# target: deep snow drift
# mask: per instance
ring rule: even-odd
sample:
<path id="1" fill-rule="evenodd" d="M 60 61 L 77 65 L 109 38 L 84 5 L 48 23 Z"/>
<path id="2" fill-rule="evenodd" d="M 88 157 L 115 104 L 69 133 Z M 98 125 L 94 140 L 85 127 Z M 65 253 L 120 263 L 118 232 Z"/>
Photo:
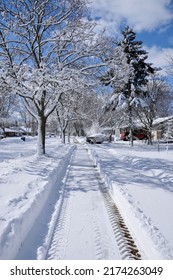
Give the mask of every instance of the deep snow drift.
<path id="1" fill-rule="evenodd" d="M 58 138 L 47 138 L 47 155 L 38 158 L 35 156 L 36 138 L 27 138 L 25 143 L 18 138 L 12 139 L 4 139 L 0 141 L 0 259 L 31 259 L 42 258 L 44 255 L 44 250 L 50 241 L 49 238 L 51 236 L 56 216 L 61 207 L 61 202 L 63 194 L 64 177 L 75 146 L 74 144 L 68 145 L 61 144 Z M 96 145 L 79 144 L 88 148 L 88 152 L 97 166 L 102 177 L 106 183 L 126 222 L 137 244 L 143 253 L 143 257 L 147 259 L 173 259 L 173 175 L 172 171 L 173 159 L 173 146 L 161 145 L 159 152 L 157 145 L 147 146 L 146 144 L 135 141 L 134 147 L 130 147 L 128 142 L 117 142 L 108 144 Z M 81 196 L 80 204 L 84 201 L 85 195 Z M 77 170 L 73 179 L 76 180 Z M 23 247 L 22 253 L 18 250 Z M 88 258 L 93 256 L 88 253 Z M 97 216 L 100 214 L 98 209 Z"/>

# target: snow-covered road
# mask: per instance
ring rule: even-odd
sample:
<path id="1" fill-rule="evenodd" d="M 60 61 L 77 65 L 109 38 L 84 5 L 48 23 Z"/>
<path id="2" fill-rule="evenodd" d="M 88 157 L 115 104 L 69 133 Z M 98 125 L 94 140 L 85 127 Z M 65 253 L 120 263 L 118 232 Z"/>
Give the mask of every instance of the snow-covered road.
<path id="1" fill-rule="evenodd" d="M 47 255 L 47 259 L 121 259 L 118 247 L 117 247 L 114 234 L 112 229 L 99 186 L 98 175 L 96 170 L 84 147 L 78 146 L 74 154 L 67 176 L 65 187 L 64 198 L 61 210 L 59 215 L 51 244 Z"/>

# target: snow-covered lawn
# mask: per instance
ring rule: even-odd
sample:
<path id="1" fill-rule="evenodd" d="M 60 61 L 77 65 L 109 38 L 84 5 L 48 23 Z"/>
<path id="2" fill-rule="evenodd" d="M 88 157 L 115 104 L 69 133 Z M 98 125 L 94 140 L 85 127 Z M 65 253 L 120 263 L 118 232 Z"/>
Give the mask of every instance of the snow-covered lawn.
<path id="1" fill-rule="evenodd" d="M 0 141 L 0 259 L 13 259 L 21 246 L 28 233 L 31 229 L 41 212 L 45 211 L 45 225 L 48 218 L 50 218 L 51 210 L 49 204 L 46 202 L 48 198 L 54 190 L 55 184 L 58 180 L 56 195 L 58 196 L 62 182 L 61 182 L 67 167 L 74 145 L 63 145 L 55 138 L 51 138 L 47 139 L 47 155 L 37 158 L 36 151 L 37 139 L 28 137 L 24 143 L 20 138 L 7 138 Z M 41 238 L 36 246 L 38 246 L 41 239 Z M 31 255 L 31 258 L 36 257 Z"/>
<path id="2" fill-rule="evenodd" d="M 93 145 L 88 145 L 91 154 L 95 160 L 98 167 L 113 197 L 125 219 L 138 245 L 143 251 L 147 259 L 173 259 L 173 144 L 166 145 L 162 143 L 159 148 L 157 144 L 149 146 L 137 141 L 134 142 L 134 147 L 129 146 L 129 142 L 117 142 L 111 144 Z"/>
<path id="3" fill-rule="evenodd" d="M 25 143 L 19 138 L 4 139 L 0 140 L 0 259 L 34 259 L 45 256 L 43 250 L 50 240 L 48 240 L 52 233 L 55 220 L 60 207 L 63 194 L 64 177 L 74 149 L 74 144 L 63 145 L 57 137 L 47 139 L 46 156 L 37 158 L 36 153 L 36 138 L 27 137 Z M 86 144 L 85 145 L 82 140 L 80 145 L 87 148 L 92 159 L 95 163 L 112 196 L 119 208 L 139 248 L 142 252 L 145 259 L 173 259 L 173 155 L 173 145 L 170 143 L 169 151 L 165 145 L 161 145 L 159 152 L 157 145 L 149 146 L 143 143 L 135 141 L 134 147 L 130 147 L 128 142 L 118 142 L 107 144 L 94 145 Z M 80 172 L 81 180 L 78 180 L 79 174 L 75 171 L 72 175 L 74 179 L 71 187 L 73 191 L 73 182 L 77 182 L 81 183 L 82 177 Z M 84 199 L 79 203 L 87 208 L 84 192 L 80 193 L 81 199 Z M 84 163 L 80 157 L 80 161 L 73 166 L 78 169 Z M 101 222 L 99 206 L 97 216 L 101 224 Z M 18 252 L 21 246 L 23 247 L 22 253 Z M 78 244 L 78 240 L 74 240 L 74 244 Z M 27 257 L 25 254 L 25 246 L 26 247 Z M 77 196 L 78 187 L 75 194 Z M 74 191 L 71 193 L 73 197 Z"/>

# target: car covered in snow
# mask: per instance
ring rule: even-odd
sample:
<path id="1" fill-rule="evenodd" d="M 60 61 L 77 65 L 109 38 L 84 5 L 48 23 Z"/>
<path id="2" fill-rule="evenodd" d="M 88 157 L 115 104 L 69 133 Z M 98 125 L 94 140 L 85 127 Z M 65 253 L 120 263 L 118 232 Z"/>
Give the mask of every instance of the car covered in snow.
<path id="1" fill-rule="evenodd" d="M 86 137 L 86 142 L 92 144 L 100 144 L 104 142 L 105 141 L 109 141 L 109 136 L 104 134 L 92 134 L 94 135 L 90 135 Z"/>

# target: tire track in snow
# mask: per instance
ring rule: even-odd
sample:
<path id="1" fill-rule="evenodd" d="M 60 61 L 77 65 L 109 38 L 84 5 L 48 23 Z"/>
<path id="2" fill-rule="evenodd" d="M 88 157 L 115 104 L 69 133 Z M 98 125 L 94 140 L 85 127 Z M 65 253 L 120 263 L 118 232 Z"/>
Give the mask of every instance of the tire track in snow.
<path id="1" fill-rule="evenodd" d="M 122 259 L 131 259 L 140 260 L 141 256 L 139 251 L 130 233 L 128 228 L 125 223 L 122 216 L 121 215 L 118 208 L 115 203 L 112 199 L 109 193 L 104 185 L 101 186 L 103 187 L 101 187 L 105 203 L 108 213 L 113 230 L 119 249 L 122 256 Z"/>
<path id="2" fill-rule="evenodd" d="M 76 151 L 70 166 L 66 182 L 66 184 L 61 211 L 52 237 L 52 241 L 48 250 L 46 259 L 140 259 L 140 254 L 120 214 L 118 209 L 115 205 L 106 189 L 104 184 L 101 180 L 98 170 L 96 169 L 84 148 L 80 146 Z"/>
<path id="3" fill-rule="evenodd" d="M 58 221 L 58 223 L 55 229 L 52 240 L 50 248 L 47 255 L 47 259 L 51 260 L 54 259 L 62 259 L 64 258 L 66 254 L 66 250 L 68 246 L 69 238 L 68 240 L 69 235 L 69 231 L 71 220 L 71 215 L 69 215 L 70 212 L 71 214 L 71 204 L 69 200 L 64 200 L 60 215 Z"/>
<path id="4" fill-rule="evenodd" d="M 112 240 L 112 242 L 110 242 L 110 234 L 106 234 L 106 232 L 104 232 L 104 230 L 101 226 L 99 219 L 100 218 L 96 215 L 93 215 L 93 219 L 92 224 L 94 235 L 94 243 L 95 259 L 97 260 L 110 259 L 114 259 L 115 255 L 115 253 L 114 251 L 116 247 L 115 240 Z"/>
<path id="5" fill-rule="evenodd" d="M 121 195 L 127 204 L 127 207 L 130 203 L 131 207 L 132 213 L 136 221 L 138 230 L 137 229 L 133 230 L 134 226 L 131 228 L 138 244 L 141 248 L 143 257 L 147 256 L 149 259 L 164 258 L 168 259 L 172 259 L 172 251 L 169 244 L 165 237 L 151 218 L 152 217 L 145 215 L 144 211 L 140 205 L 140 201 L 134 199 L 128 191 L 128 189 L 124 185 L 119 187 L 119 185 L 117 190 L 114 185 L 116 184 L 116 179 L 114 184 L 114 179 L 110 180 L 110 173 L 107 175 L 104 169 L 100 165 L 99 158 L 96 151 L 93 151 L 89 149 L 89 153 L 92 159 L 98 167 L 100 175 L 110 188 L 111 192 L 113 188 L 117 191 L 116 196 L 118 195 L 121 202 Z M 160 181 L 161 182 L 163 178 L 158 178 L 159 172 L 154 173 L 151 168 L 150 173 L 154 176 L 146 176 L 146 174 L 141 173 L 141 176 L 144 176 L 144 178 L 150 178 L 152 182 Z M 125 159 L 132 163 L 136 164 L 136 162 L 139 162 L 138 158 L 135 159 L 128 156 L 124 156 L 123 160 Z M 145 244 L 141 243 L 141 239 L 139 238 L 140 234 L 145 236 Z M 154 248 L 148 253 L 146 249 L 152 247 Z M 111 154 L 111 150 L 107 149 L 107 154 Z M 123 213 L 123 209 L 121 208 L 121 204 L 118 204 L 120 208 Z M 103 148 L 99 145 L 100 150 Z M 170 186 L 167 186 L 168 191 Z M 138 174 L 136 177 L 140 176 Z M 139 227 L 141 232 L 139 232 Z M 120 192 L 120 198 L 119 196 Z M 169 167 L 168 170 L 169 172 Z"/>

